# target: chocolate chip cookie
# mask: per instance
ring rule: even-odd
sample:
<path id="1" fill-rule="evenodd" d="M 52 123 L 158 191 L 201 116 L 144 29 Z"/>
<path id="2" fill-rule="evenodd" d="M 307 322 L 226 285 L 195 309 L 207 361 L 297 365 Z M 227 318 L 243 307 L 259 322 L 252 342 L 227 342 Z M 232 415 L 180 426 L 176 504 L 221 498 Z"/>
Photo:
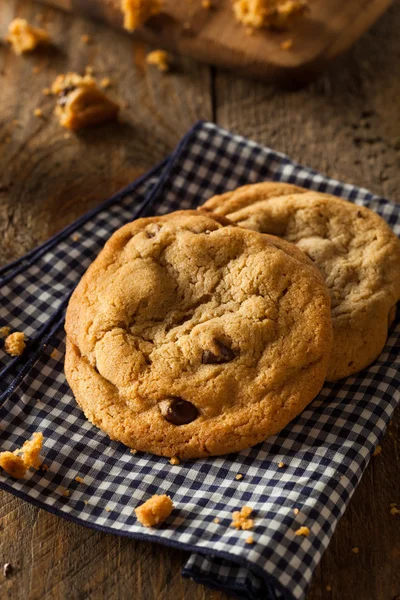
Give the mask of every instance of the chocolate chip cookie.
<path id="1" fill-rule="evenodd" d="M 164 216 L 141 219 L 128 224 L 115 233 L 83 277 L 71 298 L 66 317 L 67 346 L 65 368 L 68 381 L 87 418 L 113 438 L 135 449 L 160 455 L 187 458 L 230 453 L 258 443 L 280 430 L 318 394 L 325 378 L 331 349 L 332 333 L 329 295 L 318 270 L 306 256 L 293 245 L 277 238 L 234 226 L 227 219 L 194 211 L 182 211 Z"/>
<path id="2" fill-rule="evenodd" d="M 202 208 L 211 210 L 218 214 L 227 215 L 235 224 L 255 231 L 277 235 L 295 244 L 311 258 L 321 271 L 331 295 L 334 342 L 327 376 L 328 380 L 335 380 L 355 373 L 367 366 L 377 358 L 385 345 L 388 329 L 394 317 L 396 303 L 400 298 L 400 241 L 385 222 L 375 212 L 337 197 L 304 190 L 299 193 L 287 193 L 287 184 L 261 183 L 243 187 L 223 195 L 211 198 Z"/>

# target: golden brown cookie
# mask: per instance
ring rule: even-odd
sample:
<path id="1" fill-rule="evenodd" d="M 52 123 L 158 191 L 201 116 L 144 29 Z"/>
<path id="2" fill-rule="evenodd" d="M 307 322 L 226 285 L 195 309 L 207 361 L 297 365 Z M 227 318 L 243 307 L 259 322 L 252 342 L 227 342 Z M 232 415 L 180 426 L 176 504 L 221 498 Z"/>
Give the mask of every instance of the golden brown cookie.
<path id="1" fill-rule="evenodd" d="M 357 372 L 375 360 L 385 345 L 389 325 L 393 321 L 396 304 L 400 297 L 400 242 L 384 221 L 371 210 L 330 195 L 302 190 L 302 194 L 272 194 L 271 189 L 286 190 L 286 184 L 263 183 L 246 187 L 209 199 L 201 209 L 211 209 L 218 214 L 226 215 L 236 224 L 249 229 L 279 236 L 295 244 L 311 258 L 321 271 L 331 295 L 334 340 L 327 380 L 335 380 Z"/>
<path id="2" fill-rule="evenodd" d="M 331 347 L 332 330 L 329 295 L 319 272 L 303 253 L 283 240 L 233 226 L 227 219 L 194 211 L 182 211 L 164 216 L 137 220 L 124 226 L 114 234 L 84 276 L 71 298 L 66 317 L 67 346 L 65 372 L 77 400 L 89 420 L 116 439 L 135 449 L 161 455 L 188 458 L 228 453 L 254 445 L 279 431 L 317 395 L 325 378 Z"/>

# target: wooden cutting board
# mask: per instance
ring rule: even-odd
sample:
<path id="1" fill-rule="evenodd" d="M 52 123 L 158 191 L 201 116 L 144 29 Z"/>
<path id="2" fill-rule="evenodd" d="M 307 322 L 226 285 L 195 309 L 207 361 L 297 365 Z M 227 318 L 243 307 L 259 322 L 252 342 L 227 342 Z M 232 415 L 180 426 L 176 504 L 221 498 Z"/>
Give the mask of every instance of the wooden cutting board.
<path id="1" fill-rule="evenodd" d="M 265 80 L 282 82 L 288 85 L 303 83 L 314 79 L 330 61 L 351 46 L 378 18 L 392 4 L 391 0 L 310 0 L 311 9 L 308 15 L 299 19 L 290 30 L 283 32 L 256 30 L 250 36 L 245 27 L 234 19 L 231 0 L 212 0 L 212 9 L 203 9 L 201 0 L 164 0 L 163 13 L 151 19 L 146 26 L 136 31 L 133 35 L 157 47 L 192 56 L 197 59 L 221 67 L 231 69 L 240 74 Z M 120 0 L 39 0 L 45 3 L 75 13 L 102 20 L 113 26 L 123 28 Z M 285 50 L 280 47 L 281 42 L 292 39 L 292 48 Z"/>

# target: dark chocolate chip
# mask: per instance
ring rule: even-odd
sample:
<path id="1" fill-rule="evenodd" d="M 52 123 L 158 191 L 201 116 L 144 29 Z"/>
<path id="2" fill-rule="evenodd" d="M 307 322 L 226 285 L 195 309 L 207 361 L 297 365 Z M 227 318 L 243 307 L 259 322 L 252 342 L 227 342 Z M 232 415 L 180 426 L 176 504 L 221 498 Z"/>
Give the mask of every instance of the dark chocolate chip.
<path id="1" fill-rule="evenodd" d="M 74 86 L 68 86 L 60 91 L 58 95 L 59 96 L 57 102 L 60 106 L 62 106 L 66 104 L 68 94 L 76 89 L 76 87 Z"/>
<path id="2" fill-rule="evenodd" d="M 198 416 L 198 410 L 192 403 L 177 397 L 171 397 L 159 403 L 160 411 L 163 417 L 170 423 L 178 426 L 187 424 L 195 420 Z"/>
<path id="3" fill-rule="evenodd" d="M 220 364 L 228 362 L 234 359 L 235 355 L 231 348 L 227 346 L 218 339 L 214 339 L 213 342 L 215 348 L 215 352 L 208 350 L 203 351 L 202 358 L 202 364 Z"/>

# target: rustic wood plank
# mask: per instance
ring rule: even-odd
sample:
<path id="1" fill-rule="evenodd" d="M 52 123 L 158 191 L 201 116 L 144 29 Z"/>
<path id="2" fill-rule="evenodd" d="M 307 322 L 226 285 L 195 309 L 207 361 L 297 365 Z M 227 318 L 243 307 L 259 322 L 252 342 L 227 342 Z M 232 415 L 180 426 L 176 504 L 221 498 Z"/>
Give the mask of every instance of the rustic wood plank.
<path id="1" fill-rule="evenodd" d="M 400 5 L 398 1 L 386 16 L 345 56 L 332 65 L 323 77 L 307 88 L 295 91 L 284 91 L 260 84 L 252 84 L 218 71 L 214 82 L 217 123 L 286 153 L 295 159 L 333 177 L 359 185 L 400 202 L 400 126 L 399 115 L 400 79 L 398 75 L 400 48 Z M 400 593 L 400 519 L 389 515 L 389 503 L 400 500 L 400 450 L 399 439 L 400 415 L 398 410 L 390 433 L 384 441 L 382 455 L 374 458 L 352 500 L 315 575 L 307 600 L 391 600 Z M 360 547 L 359 555 L 351 551 L 352 547 Z M 332 586 L 332 592 L 326 590 L 327 584 Z"/>
<path id="2" fill-rule="evenodd" d="M 7 25 L 15 15 L 23 16 L 32 22 L 37 14 L 44 14 L 44 22 L 56 44 L 56 48 L 21 57 L 16 56 L 5 44 L 0 47 L 0 239 L 4 239 L 0 252 L 0 261 L 4 263 L 24 253 L 146 171 L 168 154 L 196 119 L 211 119 L 210 82 L 209 69 L 188 59 L 177 59 L 174 72 L 165 75 L 146 65 L 145 57 L 148 47 L 108 28 L 25 0 L 6 0 L 0 3 L 0 38 L 5 36 Z M 109 76 L 115 83 L 109 94 L 129 104 L 122 112 L 120 122 L 82 131 L 79 135 L 67 134 L 52 114 L 54 99 L 42 95 L 42 89 L 50 86 L 57 74 L 72 70 L 82 72 L 89 64 L 100 77 Z M 80 40 L 86 32 L 93 41 L 89 46 Z M 44 119 L 33 116 L 36 107 L 43 109 Z M 39 67 L 40 73 L 32 74 L 34 67 Z"/>

